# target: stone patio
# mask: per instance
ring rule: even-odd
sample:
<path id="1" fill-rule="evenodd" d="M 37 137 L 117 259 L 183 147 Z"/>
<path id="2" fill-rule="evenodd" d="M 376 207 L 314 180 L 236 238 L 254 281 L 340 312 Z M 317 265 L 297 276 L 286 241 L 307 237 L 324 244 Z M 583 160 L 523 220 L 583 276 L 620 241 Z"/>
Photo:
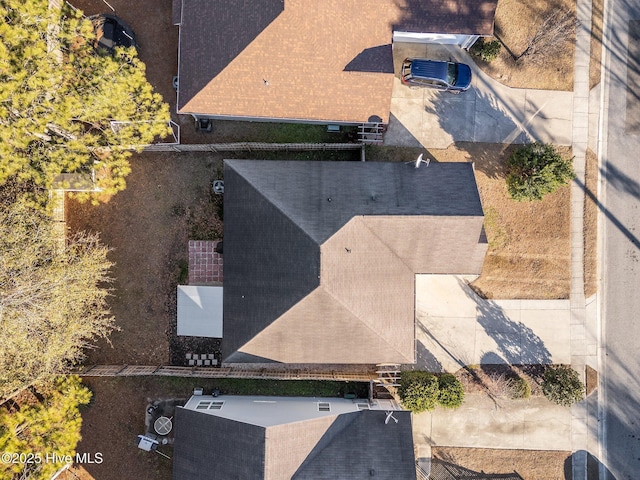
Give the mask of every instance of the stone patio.
<path id="1" fill-rule="evenodd" d="M 188 244 L 189 254 L 189 264 L 188 269 L 190 285 L 221 283 L 223 282 L 223 256 L 215 251 L 216 246 L 221 241 L 210 241 L 190 240 Z"/>

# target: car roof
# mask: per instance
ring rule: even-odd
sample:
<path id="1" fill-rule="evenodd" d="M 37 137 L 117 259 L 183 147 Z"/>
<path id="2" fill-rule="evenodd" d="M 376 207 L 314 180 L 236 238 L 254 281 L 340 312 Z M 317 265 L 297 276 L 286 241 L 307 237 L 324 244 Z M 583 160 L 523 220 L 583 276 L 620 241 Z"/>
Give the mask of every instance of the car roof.
<path id="1" fill-rule="evenodd" d="M 128 47 L 132 46 L 137 47 L 134 34 L 131 28 L 120 18 L 110 14 L 99 14 L 89 17 L 94 27 L 96 35 L 96 40 L 99 45 L 106 48 L 111 51 L 117 46 L 121 46 Z"/>
<path id="2" fill-rule="evenodd" d="M 411 59 L 411 76 L 416 77 L 429 78 L 445 80 L 447 79 L 448 62 L 422 59 Z"/>

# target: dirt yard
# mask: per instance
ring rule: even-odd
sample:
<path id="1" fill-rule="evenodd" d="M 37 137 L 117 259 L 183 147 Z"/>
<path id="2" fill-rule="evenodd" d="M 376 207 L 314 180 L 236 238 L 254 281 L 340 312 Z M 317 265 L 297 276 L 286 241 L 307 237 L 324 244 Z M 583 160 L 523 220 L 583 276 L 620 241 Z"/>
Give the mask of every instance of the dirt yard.
<path id="1" fill-rule="evenodd" d="M 570 185 L 565 186 L 538 202 L 516 202 L 508 196 L 505 179 L 505 162 L 513 147 L 496 147 L 488 151 L 481 144 L 463 146 L 476 154 L 471 154 L 476 166 L 476 176 L 485 213 L 485 227 L 489 243 L 489 249 L 480 278 L 472 284 L 476 292 L 488 298 L 553 299 L 569 298 L 570 287 Z M 566 158 L 571 156 L 570 150 L 565 148 L 561 151 Z"/>
<path id="2" fill-rule="evenodd" d="M 559 54 L 540 62 L 524 59 L 515 62 L 514 57 L 520 55 L 526 48 L 528 41 L 548 13 L 558 8 L 566 12 L 576 12 L 576 0 L 499 0 L 495 20 L 495 34 L 503 44 L 499 57 L 490 63 L 476 59 L 479 66 L 491 76 L 506 85 L 518 88 L 530 88 L 569 91 L 573 89 L 574 55 L 574 36 L 565 38 Z"/>
<path id="3" fill-rule="evenodd" d="M 100 233 L 102 241 L 112 249 L 109 257 L 116 263 L 112 273 L 114 279 L 112 296 L 109 302 L 119 330 L 110 335 L 111 346 L 105 340 L 98 343 L 97 348 L 88 351 L 87 364 L 124 364 L 165 365 L 169 363 L 169 343 L 174 338 L 176 285 L 185 276 L 188 255 L 187 244 L 189 239 L 202 239 L 210 229 L 209 220 L 217 216 L 216 205 L 212 202 L 211 183 L 221 173 L 222 159 L 212 154 L 174 154 L 153 152 L 134 155 L 131 160 L 132 172 L 128 178 L 127 189 L 113 197 L 109 202 L 96 206 L 71 200 L 67 201 L 67 220 L 71 231 L 86 230 Z"/>
<path id="4" fill-rule="evenodd" d="M 601 78 L 602 41 L 603 31 L 604 0 L 592 0 L 592 14 L 590 52 L 589 87 L 592 88 L 600 82 Z"/>
<path id="5" fill-rule="evenodd" d="M 508 196 L 505 179 L 505 161 L 515 147 L 496 144 L 464 143 L 460 142 L 444 150 L 430 150 L 426 153 L 434 160 L 450 162 L 471 161 L 475 162 L 476 177 L 485 214 L 485 227 L 489 243 L 489 249 L 484 264 L 481 277 L 472 284 L 477 293 L 487 298 L 502 299 L 557 299 L 568 298 L 570 287 L 570 187 L 566 186 L 539 202 L 516 202 Z M 396 149 L 370 149 L 369 159 L 400 160 L 408 157 L 408 153 Z M 564 147 L 561 151 L 566 158 L 571 156 L 570 151 Z"/>
<path id="6" fill-rule="evenodd" d="M 453 473 L 460 476 L 442 476 L 442 478 L 468 478 L 489 480 L 495 478 L 534 480 L 564 480 L 572 478 L 571 469 L 571 452 L 561 451 L 519 450 L 487 449 L 443 447 L 432 447 L 432 473 L 443 472 Z M 508 473 L 514 475 L 507 477 Z"/>

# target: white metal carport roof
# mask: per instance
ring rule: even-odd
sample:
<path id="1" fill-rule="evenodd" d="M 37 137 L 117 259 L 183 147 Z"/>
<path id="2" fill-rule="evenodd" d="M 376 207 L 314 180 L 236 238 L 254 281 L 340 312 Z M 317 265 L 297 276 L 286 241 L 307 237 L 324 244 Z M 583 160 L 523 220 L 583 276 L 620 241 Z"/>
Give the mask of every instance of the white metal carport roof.
<path id="1" fill-rule="evenodd" d="M 223 286 L 204 286 L 178 285 L 177 294 L 177 334 L 183 336 L 191 336 L 221 338 L 223 331 Z"/>

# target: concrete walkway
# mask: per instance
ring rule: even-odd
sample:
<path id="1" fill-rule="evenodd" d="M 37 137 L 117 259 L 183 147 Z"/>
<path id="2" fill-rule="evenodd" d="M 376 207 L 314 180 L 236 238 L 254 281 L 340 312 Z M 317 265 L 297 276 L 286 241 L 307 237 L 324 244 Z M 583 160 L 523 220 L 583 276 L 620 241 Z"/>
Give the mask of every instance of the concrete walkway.
<path id="1" fill-rule="evenodd" d="M 424 412 L 413 416 L 414 442 L 418 450 L 418 457 L 425 457 L 429 455 L 431 446 L 447 446 L 464 447 L 571 451 L 571 414 L 569 409 L 552 404 L 542 397 L 537 397 L 526 400 L 500 400 L 498 405 L 485 394 L 469 394 L 461 407 L 455 410 L 449 410 L 439 407 L 432 412 Z"/>
<path id="2" fill-rule="evenodd" d="M 398 77 L 394 78 L 394 87 L 392 93 L 390 121 L 385 136 L 384 145 L 432 148 L 446 148 L 452 143 L 458 141 L 497 143 L 522 143 L 535 140 L 569 146 L 572 142 L 572 123 L 573 93 L 569 92 L 509 88 L 492 79 L 478 68 L 466 51 L 452 46 L 403 43 L 394 43 L 394 61 L 398 72 L 400 62 L 406 57 L 422 57 L 447 60 L 454 59 L 470 65 L 474 75 L 471 88 L 466 92 L 456 95 L 423 88 L 412 88 L 402 84 Z"/>
<path id="3" fill-rule="evenodd" d="M 448 275 L 417 275 L 416 280 L 416 313 L 417 367 L 425 370 L 454 372 L 463 366 L 475 364 L 542 364 L 571 362 L 571 313 L 569 300 L 502 300 L 490 301 L 479 298 L 467 284 L 476 277 Z M 572 409 L 558 406 L 541 397 L 522 400 L 492 399 L 483 394 L 468 394 L 460 409 L 450 410 L 440 408 L 413 416 L 414 440 L 419 458 L 429 458 L 431 446 L 443 446 L 572 451 Z"/>

